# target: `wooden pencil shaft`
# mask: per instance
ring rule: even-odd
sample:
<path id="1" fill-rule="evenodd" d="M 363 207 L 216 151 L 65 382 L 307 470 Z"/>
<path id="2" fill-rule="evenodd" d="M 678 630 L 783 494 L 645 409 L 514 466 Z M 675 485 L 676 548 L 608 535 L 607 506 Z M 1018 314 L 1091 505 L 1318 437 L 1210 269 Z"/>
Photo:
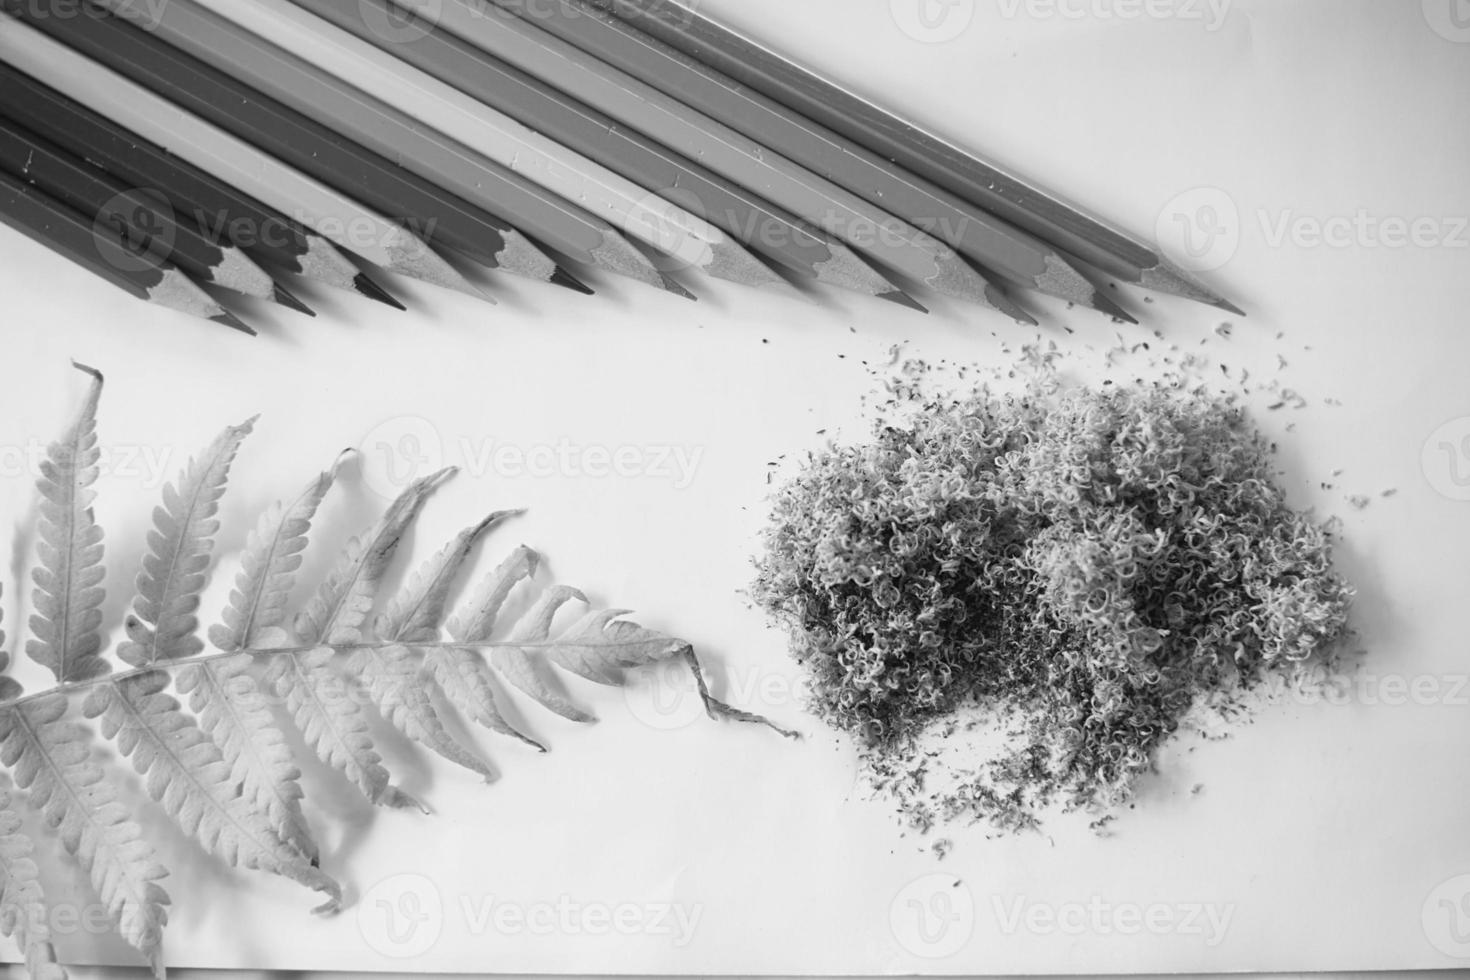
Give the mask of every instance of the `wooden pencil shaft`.
<path id="1" fill-rule="evenodd" d="M 656 193 L 672 193 L 707 220 L 748 243 L 770 258 L 806 276 L 832 258 L 832 251 L 821 238 L 742 188 L 637 133 L 618 126 L 615 120 L 582 104 L 529 75 L 437 29 L 388 40 L 365 18 L 377 14 L 390 16 L 396 13 L 389 0 L 362 0 L 350 9 L 332 0 L 294 0 L 298 4 L 435 77 Z"/>
<path id="2" fill-rule="evenodd" d="M 208 238 L 230 241 L 250 254 L 294 272 L 302 271 L 301 258 L 310 248 L 305 229 L 223 181 L 102 117 L 82 104 L 5 65 L 0 65 L 0 110 L 29 129 L 132 186 L 164 197 L 177 214 L 189 216 Z"/>
<path id="3" fill-rule="evenodd" d="M 148 298 L 150 290 L 162 283 L 164 268 L 159 261 L 122 245 L 77 212 L 8 172 L 0 174 L 0 211 L 7 223 L 91 272 L 139 298 Z"/>
<path id="4" fill-rule="evenodd" d="M 430 132 L 403 113 L 371 98 L 307 61 L 238 28 L 212 12 L 187 5 L 170 3 L 157 27 L 172 26 L 168 39 L 181 44 L 194 37 L 218 37 L 222 28 L 233 40 L 213 54 L 218 63 L 227 63 L 232 73 L 279 101 L 406 168 L 411 162 L 404 152 L 406 148 L 420 149 L 413 159 L 432 159 L 453 170 L 457 183 L 477 178 L 476 199 L 494 203 L 496 212 L 541 241 L 583 264 L 600 265 L 597 254 L 612 228 L 524 178 Z M 431 181 L 448 180 L 448 174 L 419 165 L 414 172 Z M 439 154 L 431 157 L 428 146 Z"/>
<path id="5" fill-rule="evenodd" d="M 1028 288 L 1039 288 L 1054 267 L 1048 260 L 1063 261 L 1049 246 L 950 193 L 896 167 L 846 137 L 814 123 L 628 25 L 577 0 L 561 0 L 536 18 L 535 24 L 665 93 L 745 134 L 875 204 L 896 214 L 1009 279 Z M 512 10 L 521 5 L 510 0 Z"/>
<path id="6" fill-rule="evenodd" d="M 607 10 L 654 37 L 867 148 L 1070 253 L 1128 281 L 1138 281 L 1140 271 L 1158 266 L 1161 258 L 1155 250 L 1074 205 L 934 135 L 920 129 L 855 94 L 687 8 L 664 0 L 592 0 L 595 6 Z"/>
<path id="7" fill-rule="evenodd" d="M 939 286 L 942 255 L 959 262 L 948 247 L 910 225 L 717 122 L 612 67 L 593 59 L 543 30 L 504 11 L 463 0 L 443 0 L 434 18 L 445 29 L 699 162 L 920 282 Z"/>
<path id="8" fill-rule="evenodd" d="M 607 219 L 621 231 L 687 264 L 716 273 L 715 247 L 727 241 L 722 232 L 704 220 L 656 196 L 589 159 L 562 146 L 330 24 L 284 0 L 198 0 L 201 5 L 323 67 L 358 88 L 402 110 L 411 108 L 420 121 L 492 160 L 515 169 L 533 181 Z"/>
<path id="9" fill-rule="evenodd" d="M 417 260 L 419 242 L 398 225 L 171 103 L 156 94 L 12 17 L 0 15 L 0 58 L 90 105 L 244 191 L 295 217 L 334 242 L 379 265 L 396 270 L 404 265 L 406 250 Z"/>
<path id="10" fill-rule="evenodd" d="M 108 15 L 92 17 L 44 18 L 34 21 L 36 26 L 211 123 L 392 218 L 397 218 L 422 237 L 460 250 L 493 267 L 506 243 L 501 233 L 506 227 L 478 208 L 409 173 L 234 79 L 176 48 L 154 33 L 138 29 L 121 18 Z"/>
<path id="11" fill-rule="evenodd" d="M 106 224 L 117 230 L 132 251 L 149 253 L 170 261 L 198 280 L 215 281 L 226 254 L 218 245 L 206 239 L 188 219 L 178 220 L 167 201 L 145 190 L 130 188 L 6 118 L 0 106 L 0 169 L 36 186 L 41 191 L 79 212 L 83 217 Z"/>

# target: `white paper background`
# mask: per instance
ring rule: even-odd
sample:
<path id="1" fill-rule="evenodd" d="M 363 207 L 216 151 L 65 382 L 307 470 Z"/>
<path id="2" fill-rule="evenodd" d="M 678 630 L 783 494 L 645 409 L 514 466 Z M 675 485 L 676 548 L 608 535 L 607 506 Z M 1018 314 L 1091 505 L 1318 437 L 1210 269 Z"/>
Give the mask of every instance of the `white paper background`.
<path id="1" fill-rule="evenodd" d="M 182 966 L 415 972 L 976 973 L 1449 967 L 1470 954 L 1470 902 L 1470 793 L 1462 762 L 1470 734 L 1464 601 L 1470 581 L 1470 505 L 1454 478 L 1468 457 L 1467 303 L 1470 38 L 1447 3 L 1236 2 L 1219 17 L 1205 3 L 951 3 L 925 24 L 903 0 L 710 0 L 705 8 L 1137 230 L 1176 239 L 1187 227 L 1220 267 L 1208 277 L 1251 311 L 1228 344 L 1213 335 L 1217 310 L 1121 291 L 1147 322 L 1123 337 L 1179 343 L 1267 376 L 1281 353 L 1310 409 L 1261 415 L 1278 437 L 1294 498 L 1346 519 L 1341 568 L 1358 584 L 1371 672 L 1422 684 L 1421 704 L 1384 705 L 1379 681 L 1348 705 L 1282 705 L 1222 743 L 1180 745 L 1109 840 L 1064 821 L 1042 836 L 997 841 L 954 827 L 955 851 L 942 863 L 859 789 L 850 750 L 801 714 L 783 642 L 741 598 L 762 517 L 768 461 L 862 430 L 859 402 L 894 342 L 919 355 L 992 363 L 1029 335 L 994 315 L 934 299 L 930 318 L 829 291 L 788 298 L 697 280 L 698 305 L 623 282 L 599 282 L 598 298 L 496 278 L 499 307 L 395 280 L 411 314 L 304 287 L 322 315 L 314 322 L 253 307 L 264 336 L 252 341 L 129 300 L 1 228 L 0 295 L 6 296 L 3 511 L 24 525 L 32 483 L 22 450 L 57 433 L 81 390 L 70 356 L 108 371 L 100 435 L 118 454 L 101 487 L 114 615 L 128 593 L 159 481 L 224 425 L 263 412 L 224 506 L 223 565 L 204 610 L 215 611 L 253 516 L 352 445 L 364 448 L 366 476 L 351 469 L 331 498 L 306 572 L 318 574 L 347 535 L 376 515 L 386 462 L 411 454 L 464 465 L 486 446 L 679 449 L 699 457 L 692 479 L 466 472 L 434 498 L 406 549 L 411 564 L 490 509 L 526 505 L 531 513 L 492 536 L 479 570 L 520 541 L 544 551 L 550 575 L 696 643 L 725 697 L 806 730 L 804 743 L 700 719 L 651 681 L 629 694 L 568 682 L 602 724 L 581 730 L 533 708 L 524 717 L 554 748 L 547 757 L 481 737 L 503 775 L 493 788 L 385 739 L 390 765 L 436 815 L 371 812 L 309 766 L 309 789 L 328 868 L 346 881 L 356 904 L 330 922 L 305 915 L 310 899 L 293 886 L 223 870 L 144 810 L 173 874 L 168 962 Z M 633 934 L 558 927 L 543 935 L 478 918 L 490 902 L 526 911 L 560 902 L 584 912 L 675 905 L 698 920 L 687 943 L 651 922 Z M 1206 932 L 1126 933 L 1128 912 L 1097 927 L 1003 926 L 1016 904 L 1035 917 L 1093 903 L 1114 910 L 1211 906 L 1231 917 L 1218 943 Z M 1115 327 L 1097 316 L 1027 297 L 1049 336 L 1083 354 L 1111 345 Z M 126 948 L 77 932 L 62 943 L 68 958 L 132 964 Z M 61 904 L 90 902 L 54 851 L 42 857 Z M 1388 247 L 1381 233 L 1418 218 L 1427 244 Z M 1313 225 L 1348 229 L 1345 243 L 1313 242 Z M 17 632 L 14 566 L 5 590 L 8 631 Z M 1342 497 L 1399 490 L 1358 513 Z"/>

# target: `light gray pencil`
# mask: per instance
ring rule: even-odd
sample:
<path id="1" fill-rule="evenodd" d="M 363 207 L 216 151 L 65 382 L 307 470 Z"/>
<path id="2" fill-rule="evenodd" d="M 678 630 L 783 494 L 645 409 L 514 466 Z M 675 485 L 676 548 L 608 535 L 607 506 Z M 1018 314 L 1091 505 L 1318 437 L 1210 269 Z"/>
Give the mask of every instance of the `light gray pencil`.
<path id="1" fill-rule="evenodd" d="M 869 201 L 906 219 L 1012 283 L 1119 316 L 1123 312 L 1050 245 L 928 181 L 911 174 L 838 133 L 816 123 L 581 0 L 549 0 L 534 19 L 535 25 L 776 151 Z M 524 17 L 527 9 L 520 2 L 507 2 L 506 8 Z"/>
<path id="2" fill-rule="evenodd" d="M 317 66 L 370 96 L 413 115 L 423 127 L 432 128 L 463 147 L 509 168 L 609 221 L 623 233 L 708 274 L 746 285 L 786 287 L 785 281 L 749 253 L 744 246 L 707 221 L 655 195 L 580 154 L 570 150 L 286 0 L 177 0 L 169 6 L 202 7 Z M 434 163 L 418 160 L 419 153 L 404 147 L 398 156 L 405 166 Z M 448 188 L 467 198 L 476 191 L 477 179 Z"/>
<path id="3" fill-rule="evenodd" d="M 692 6 L 664 0 L 591 0 L 597 6 L 756 91 L 863 145 L 868 149 L 1120 279 L 1153 290 L 1178 295 L 1243 315 L 1241 310 L 1169 260 L 1154 246 L 1109 224 L 1075 204 L 925 130 L 695 11 Z"/>
<path id="4" fill-rule="evenodd" d="M 429 24 L 423 30 L 387 37 L 377 27 L 398 13 L 388 0 L 362 0 L 347 6 L 333 0 L 294 0 L 299 5 L 545 135 L 585 155 L 655 193 L 674 197 L 705 219 L 745 242 L 752 250 L 802 276 L 922 310 L 921 306 L 843 245 L 816 228 L 760 199 L 744 188 L 653 141 L 533 77 Z"/>
<path id="5" fill-rule="evenodd" d="M 945 243 L 716 120 L 694 110 L 620 70 L 599 61 L 536 26 L 493 7 L 487 11 L 479 0 L 419 0 L 399 5 L 420 12 L 432 22 L 681 153 L 836 236 L 874 260 L 944 294 L 1015 311 L 1015 305 Z"/>

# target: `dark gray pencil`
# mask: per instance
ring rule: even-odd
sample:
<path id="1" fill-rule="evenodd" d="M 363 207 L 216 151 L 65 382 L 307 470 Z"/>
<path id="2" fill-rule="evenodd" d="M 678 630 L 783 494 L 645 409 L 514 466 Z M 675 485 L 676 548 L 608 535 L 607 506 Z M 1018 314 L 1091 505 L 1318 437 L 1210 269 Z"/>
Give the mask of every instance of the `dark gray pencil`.
<path id="1" fill-rule="evenodd" d="M 106 118 L 81 103 L 0 62 L 0 110 L 25 127 L 133 187 L 142 188 L 165 199 L 176 214 L 188 216 L 212 242 L 235 244 L 257 261 L 403 309 L 404 305 L 359 269 L 325 239 L 221 179 Z"/>
<path id="2" fill-rule="evenodd" d="M 134 251 L 121 237 L 87 219 L 78 212 L 8 173 L 0 173 L 0 220 L 130 294 L 150 302 L 222 324 L 251 335 L 256 332 L 216 302 L 178 268 L 145 252 Z"/>
<path id="3" fill-rule="evenodd" d="M 0 107 L 0 169 L 27 182 L 91 219 L 117 229 L 134 250 L 145 250 L 173 263 L 201 284 L 213 284 L 233 292 L 274 301 L 308 315 L 316 315 L 233 244 L 212 242 L 187 218 L 179 219 L 165 200 L 141 189 L 131 188 L 30 131 L 4 115 Z"/>

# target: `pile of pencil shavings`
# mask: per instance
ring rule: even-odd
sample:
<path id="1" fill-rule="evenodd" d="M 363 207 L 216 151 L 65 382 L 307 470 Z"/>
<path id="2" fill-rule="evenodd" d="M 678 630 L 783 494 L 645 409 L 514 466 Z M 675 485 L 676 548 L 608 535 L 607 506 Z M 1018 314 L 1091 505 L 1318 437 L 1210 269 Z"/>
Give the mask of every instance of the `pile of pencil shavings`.
<path id="1" fill-rule="evenodd" d="M 858 742 L 871 778 L 919 829 L 955 817 L 982 819 L 1007 832 L 1035 828 L 1046 809 L 1084 810 L 1106 824 L 1190 712 L 1207 709 L 1229 715 L 1260 682 L 1332 663 L 1346 637 L 1352 590 L 1331 568 L 1331 527 L 1291 508 L 1273 479 L 1271 448 L 1232 401 L 1170 380 L 1095 390 L 1063 382 L 1045 370 L 1019 394 L 996 395 L 984 386 L 947 398 L 915 397 L 903 419 L 880 422 L 868 443 L 816 451 L 776 494 L 753 596 L 790 633 L 794 654 L 810 674 L 810 710 Z M 985 758 L 945 748 L 990 734 Z"/>

